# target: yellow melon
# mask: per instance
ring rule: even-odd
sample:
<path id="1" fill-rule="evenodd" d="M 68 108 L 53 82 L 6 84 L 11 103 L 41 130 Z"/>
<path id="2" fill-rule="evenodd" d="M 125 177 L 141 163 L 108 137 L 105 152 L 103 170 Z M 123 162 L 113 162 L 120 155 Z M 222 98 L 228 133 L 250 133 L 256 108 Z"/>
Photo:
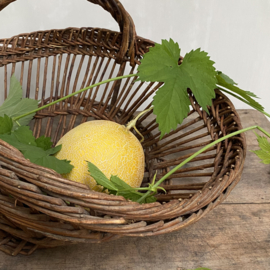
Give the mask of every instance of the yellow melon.
<path id="1" fill-rule="evenodd" d="M 98 190 L 96 186 L 96 182 L 89 174 L 86 160 L 89 161 L 96 165 L 109 179 L 112 175 L 116 175 L 124 181 L 133 187 L 140 187 L 144 174 L 144 152 L 141 144 L 135 136 L 126 127 L 111 121 L 101 120 L 96 120 L 83 123 L 68 132 L 58 141 L 57 145 L 62 144 L 62 149 L 55 155 L 59 159 L 66 159 L 71 161 L 71 163 L 74 167 L 70 173 L 63 175 L 65 178 L 82 183 L 86 184 L 92 189 Z"/>

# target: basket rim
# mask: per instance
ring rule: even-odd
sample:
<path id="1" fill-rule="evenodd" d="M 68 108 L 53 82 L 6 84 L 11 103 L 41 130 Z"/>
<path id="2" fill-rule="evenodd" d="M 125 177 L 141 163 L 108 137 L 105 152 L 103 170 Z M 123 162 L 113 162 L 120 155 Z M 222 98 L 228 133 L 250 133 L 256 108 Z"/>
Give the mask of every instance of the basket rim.
<path id="1" fill-rule="evenodd" d="M 112 212 L 116 211 L 116 216 L 121 216 L 121 212 L 116 210 L 121 208 L 124 212 L 129 211 L 129 215 L 133 213 L 132 218 L 145 219 L 147 220 L 151 211 L 162 213 L 168 210 L 168 206 L 172 203 L 164 203 L 157 202 L 145 204 L 140 204 L 135 202 L 131 202 L 125 199 L 121 196 L 110 195 L 90 190 L 88 186 L 66 179 L 54 171 L 32 163 L 23 156 L 20 151 L 0 139 L 1 153 L 4 149 L 4 155 L 8 158 L 20 163 L 17 164 L 17 170 L 27 169 L 28 172 L 37 173 L 37 180 L 48 183 L 45 184 L 39 183 L 32 180 L 32 184 L 36 185 L 43 188 L 53 183 L 51 181 L 56 181 L 54 185 L 53 192 L 49 189 L 52 194 L 57 195 L 57 193 L 63 197 L 65 194 L 68 198 L 72 194 L 76 197 L 77 195 L 97 203 L 96 200 L 100 200 L 99 205 L 114 205 L 116 206 L 111 206 Z M 178 201 L 178 208 L 181 204 L 181 208 L 187 213 L 190 208 L 194 207 L 194 204 L 199 205 L 191 210 L 195 212 L 201 208 L 214 201 L 241 173 L 243 168 L 246 151 L 245 135 L 241 134 L 243 145 L 243 154 L 239 153 L 238 165 L 231 169 L 230 175 L 223 175 L 227 180 L 222 182 L 227 185 L 220 185 L 221 181 L 214 184 L 209 183 L 212 177 L 211 177 L 205 186 L 191 198 L 185 199 L 181 202 Z M 199 110 L 197 104 L 192 106 L 194 106 L 201 115 L 207 122 L 207 114 Z M 216 195 L 212 198 L 211 195 L 206 201 L 202 198 L 209 196 L 209 189 Z M 235 114 L 234 120 L 239 117 L 233 106 L 231 106 L 231 112 Z M 144 214 L 140 217 L 137 215 L 138 211 L 143 211 L 148 214 Z M 229 101 L 229 99 L 223 94 L 217 90 L 218 94 Z M 178 216 L 181 212 L 177 211 L 174 217 Z M 67 185 L 65 190 L 60 191 L 65 185 Z M 178 200 L 173 200 L 172 204 Z M 168 216 L 167 212 L 164 217 Z M 241 130 L 241 123 L 239 128 Z M 154 208 L 151 210 L 148 208 Z"/>
<path id="2" fill-rule="evenodd" d="M 99 53 L 102 57 L 106 57 L 114 59 L 118 63 L 117 60 L 121 47 L 122 32 L 114 31 L 105 28 L 91 27 L 69 27 L 64 28 L 45 30 L 41 30 L 18 34 L 8 38 L 4 38 L 0 39 L 0 67 L 16 61 L 20 62 L 24 61 L 28 61 L 32 59 L 50 56 L 62 54 L 69 54 L 73 52 L 77 54 L 93 56 L 94 54 L 91 50 L 95 51 L 97 47 L 101 45 L 98 40 L 102 36 L 104 37 L 102 43 L 103 50 L 99 49 Z M 136 46 L 135 55 L 131 58 L 128 53 L 124 56 L 121 62 L 129 62 L 131 66 L 138 65 L 145 52 L 155 45 L 155 42 L 140 36 L 136 36 L 135 39 Z M 68 36 L 68 43 L 65 36 Z"/>

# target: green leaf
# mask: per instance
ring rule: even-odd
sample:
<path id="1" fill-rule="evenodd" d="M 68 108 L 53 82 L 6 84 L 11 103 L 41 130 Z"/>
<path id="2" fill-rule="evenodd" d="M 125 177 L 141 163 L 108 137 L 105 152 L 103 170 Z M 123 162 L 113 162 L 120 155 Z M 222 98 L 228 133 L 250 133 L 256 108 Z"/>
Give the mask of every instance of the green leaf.
<path id="1" fill-rule="evenodd" d="M 8 115 L 13 118 L 22 115 L 38 108 L 38 101 L 36 100 L 25 98 L 24 98 L 14 107 L 7 112 Z M 36 113 L 34 113 L 20 119 L 17 121 L 21 126 L 28 125 L 31 120 L 32 120 L 35 114 Z M 15 123 L 14 126 L 16 126 Z"/>
<path id="2" fill-rule="evenodd" d="M 37 146 L 45 150 L 51 149 L 52 145 L 51 138 L 49 137 L 42 136 L 38 138 L 35 141 Z M 58 152 L 60 149 L 57 151 Z"/>
<path id="3" fill-rule="evenodd" d="M 14 74 L 11 76 L 10 83 L 10 87 L 8 95 L 6 99 L 0 107 L 0 115 L 2 115 L 11 109 L 15 106 L 16 106 L 18 102 L 22 99 L 23 91 L 21 86 L 19 82 L 16 78 Z"/>
<path id="4" fill-rule="evenodd" d="M 1 117 L 0 115 L 0 134 L 3 134 L 11 132 L 13 126 L 13 122 L 12 119 L 5 114 L 4 117 Z"/>
<path id="5" fill-rule="evenodd" d="M 110 181 L 114 184 L 118 191 L 115 193 L 114 194 L 116 195 L 123 196 L 123 197 L 132 201 L 136 201 L 140 199 L 144 194 L 139 192 L 134 188 L 129 185 L 117 176 L 112 175 L 110 179 Z M 157 201 L 155 200 L 157 199 L 153 196 L 150 196 L 140 203 L 149 203 Z"/>
<path id="6" fill-rule="evenodd" d="M 155 44 L 155 47 L 151 47 L 148 53 L 146 53 L 141 61 L 141 65 L 138 68 L 138 72 L 139 80 L 143 81 L 160 82 L 164 82 L 169 80 L 168 75 L 174 70 L 178 67 L 178 60 L 180 56 L 180 49 L 178 43 L 174 43 L 171 38 L 170 41 L 162 40 L 162 44 Z"/>
<path id="7" fill-rule="evenodd" d="M 90 174 L 94 179 L 97 183 L 97 184 L 102 186 L 109 190 L 113 190 L 116 191 L 118 190 L 115 186 L 105 175 L 99 168 L 89 161 L 87 161 L 88 165 L 88 170 Z"/>
<path id="8" fill-rule="evenodd" d="M 161 138 L 172 129 L 176 129 L 177 125 L 180 124 L 190 111 L 189 107 L 190 103 L 187 93 L 186 89 L 181 89 L 181 85 L 177 79 L 166 82 L 157 92 L 153 99 L 153 104 L 154 106 L 153 113 L 157 116 L 155 121 L 159 124 L 159 128 L 161 132 Z"/>
<path id="9" fill-rule="evenodd" d="M 191 89 L 197 101 L 204 110 L 208 113 L 208 106 L 212 106 L 212 100 L 215 96 L 214 90 L 216 86 L 216 71 L 211 60 L 207 54 L 199 49 L 192 51 L 185 55 L 181 65 L 177 65 L 180 55 L 180 49 L 177 43 L 171 41 L 162 40 L 162 44 L 157 44 L 146 53 L 141 61 L 141 64 L 138 68 L 138 76 L 141 81 L 164 82 L 164 85 L 157 91 L 153 101 L 154 113 L 157 117 L 156 121 L 159 125 L 162 137 L 167 133 L 176 128 L 178 124 L 181 124 L 184 118 L 188 115 L 190 103 L 187 90 Z"/>
<path id="10" fill-rule="evenodd" d="M 207 106 L 212 106 L 212 99 L 215 98 L 215 94 L 214 90 L 216 87 L 216 79 L 215 77 L 216 71 L 213 65 L 214 63 L 207 54 L 207 53 L 198 49 L 194 51 L 193 50 L 189 53 L 185 55 L 182 65 L 180 65 L 178 69 L 183 70 L 182 79 L 184 80 L 187 76 L 186 83 L 187 87 L 190 88 L 199 104 L 207 113 L 208 111 Z"/>
<path id="11" fill-rule="evenodd" d="M 111 175 L 110 180 L 105 176 L 103 172 L 92 163 L 88 161 L 87 160 L 88 166 L 88 170 L 97 183 L 99 185 L 103 187 L 108 190 L 110 194 L 119 195 L 117 196 L 122 196 L 127 199 L 132 201 L 136 201 L 140 199 L 144 194 L 139 192 L 134 188 L 129 185 L 117 176 L 113 175 Z M 156 201 L 156 197 L 150 196 L 145 199 L 142 203 L 148 203 Z"/>
<path id="12" fill-rule="evenodd" d="M 157 198 L 156 200 L 156 197 L 152 196 L 148 196 L 150 197 L 146 197 L 144 202 L 142 203 L 151 203 L 156 202 Z"/>
<path id="13" fill-rule="evenodd" d="M 21 86 L 19 82 L 14 75 L 12 75 L 10 81 L 10 89 L 7 98 L 0 107 L 0 116 L 4 116 L 4 114 L 5 114 L 12 118 L 19 116 L 38 108 L 38 101 L 33 99 L 23 98 L 22 99 L 23 93 L 23 91 Z M 34 115 L 35 114 L 31 114 L 31 115 L 25 117 L 17 121 L 21 126 L 26 125 L 30 122 Z M 15 123 L 13 128 L 16 128 L 19 124 Z"/>
<path id="14" fill-rule="evenodd" d="M 56 147 L 45 150 L 48 155 L 53 155 L 60 151 L 62 147 L 62 145 L 57 145 Z"/>
<path id="15" fill-rule="evenodd" d="M 115 195 L 123 196 L 124 198 L 135 202 L 139 200 L 144 194 L 139 192 L 137 192 L 134 190 L 129 190 L 125 189 L 123 190 L 119 190 Z M 151 203 L 156 201 L 156 198 L 154 196 L 151 196 L 147 197 L 142 201 L 139 203 Z"/>
<path id="16" fill-rule="evenodd" d="M 22 152 L 25 158 L 29 159 L 32 163 L 46 167 L 52 169 L 61 174 L 68 173 L 72 170 L 73 166 L 70 163 L 70 161 L 64 160 L 60 160 L 53 156 L 51 156 L 61 149 L 61 145 L 56 147 L 45 150 L 40 147 L 38 147 L 35 138 L 32 133 L 28 126 L 21 126 L 9 134 L 0 134 L 0 138 L 16 148 Z"/>
<path id="17" fill-rule="evenodd" d="M 31 131 L 29 126 L 21 126 L 15 130 L 14 131 L 14 136 L 17 138 L 18 142 L 28 145 L 31 145 L 36 146 L 36 140 Z M 20 148 L 19 150 L 21 150 Z"/>
<path id="18" fill-rule="evenodd" d="M 19 141 L 18 140 L 13 131 L 11 134 L 2 134 L 0 135 L 0 139 L 1 139 L 6 142 L 8 143 L 19 150 L 22 151 L 26 150 L 32 147 L 34 147 L 33 150 L 34 152 L 35 146 L 27 145 L 29 144 L 22 143 Z"/>
<path id="19" fill-rule="evenodd" d="M 250 95 L 248 96 L 256 98 L 261 99 L 253 93 L 249 91 L 245 91 L 247 95 Z"/>
<path id="20" fill-rule="evenodd" d="M 265 164 L 270 164 L 270 153 L 260 149 L 261 150 L 256 150 L 252 151 L 252 150 L 250 151 L 254 153 L 262 160 L 261 162 Z"/>
<path id="21" fill-rule="evenodd" d="M 135 192 L 134 192 L 130 190 L 119 190 L 116 195 L 122 196 L 126 199 L 133 201 L 135 201 L 139 200 L 142 196 L 142 194 Z"/>
<path id="22" fill-rule="evenodd" d="M 30 149 L 23 151 L 24 157 L 28 159 L 33 163 L 41 166 L 49 168 L 54 170 L 60 174 L 65 174 L 70 172 L 74 166 L 70 164 L 70 161 L 64 160 L 60 160 L 53 156 L 48 155 L 44 150 L 38 147 L 37 146 L 34 152 L 33 149 Z"/>
<path id="23" fill-rule="evenodd" d="M 132 190 L 135 188 L 132 187 L 117 176 L 113 175 L 111 175 L 110 180 L 117 188 L 117 189 L 121 189 Z"/>
<path id="24" fill-rule="evenodd" d="M 267 139 L 266 137 L 260 136 L 256 133 L 255 133 L 257 137 L 257 140 L 259 144 L 260 150 L 251 150 L 251 152 L 255 153 L 261 160 L 262 163 L 266 164 L 270 164 L 270 144 Z"/>
<path id="25" fill-rule="evenodd" d="M 222 72 L 221 71 L 217 71 L 217 73 L 220 77 L 224 79 L 226 83 L 233 85 L 237 85 L 237 83 L 232 80 L 234 79 L 232 79 L 228 76 Z"/>
<path id="26" fill-rule="evenodd" d="M 233 96 L 238 99 L 252 107 L 259 111 L 264 111 L 264 109 L 262 105 L 261 105 L 256 101 L 251 97 L 253 97 L 257 98 L 257 96 L 253 93 L 252 92 L 243 90 L 234 85 L 235 84 L 233 81 L 233 85 L 228 79 L 224 78 L 224 74 L 222 73 L 217 74 L 216 76 L 217 80 L 217 84 L 222 87 L 225 87 L 226 89 L 220 88 L 220 90 L 232 95 Z M 230 90 L 230 91 L 225 90 L 227 89 Z M 225 76 L 226 76 L 229 78 L 226 74 Z"/>

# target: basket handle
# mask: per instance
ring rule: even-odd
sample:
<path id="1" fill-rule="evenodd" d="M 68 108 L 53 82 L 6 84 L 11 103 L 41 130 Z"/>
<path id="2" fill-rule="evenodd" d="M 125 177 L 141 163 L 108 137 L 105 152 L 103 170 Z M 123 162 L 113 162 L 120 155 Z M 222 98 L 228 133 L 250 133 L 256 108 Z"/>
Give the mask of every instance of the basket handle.
<path id="1" fill-rule="evenodd" d="M 136 44 L 136 35 L 135 26 L 132 19 L 119 0 L 86 0 L 94 4 L 100 5 L 104 9 L 109 12 L 119 25 L 122 36 L 122 40 L 120 46 L 119 52 L 116 58 L 116 63 L 122 63 L 126 54 L 130 57 L 130 61 L 131 65 L 135 65 L 134 61 Z M 0 0 L 0 11 L 11 3 L 17 0 Z"/>

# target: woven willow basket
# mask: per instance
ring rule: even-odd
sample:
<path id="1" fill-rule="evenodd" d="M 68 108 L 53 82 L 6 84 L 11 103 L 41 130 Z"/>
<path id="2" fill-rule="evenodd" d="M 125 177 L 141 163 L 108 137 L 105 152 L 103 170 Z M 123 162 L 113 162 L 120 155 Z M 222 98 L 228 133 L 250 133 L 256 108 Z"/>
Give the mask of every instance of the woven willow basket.
<path id="1" fill-rule="evenodd" d="M 196 222 L 225 199 L 240 179 L 246 152 L 245 136 L 241 135 L 230 138 L 206 151 L 170 176 L 162 186 L 168 191 L 157 195 L 157 202 L 141 205 L 139 203 L 127 201 L 122 197 L 92 191 L 85 185 L 64 179 L 54 171 L 31 163 L 17 150 L 8 144 L 0 140 L 0 249 L 10 255 L 24 254 L 29 255 L 39 248 L 46 248 L 75 243 L 100 243 L 113 240 L 123 236 L 153 236 L 173 232 Z M 143 55 L 155 43 L 136 35 L 133 21 L 118 0 L 87 0 L 99 5 L 111 14 L 120 26 L 120 32 L 94 28 L 71 28 L 60 30 L 39 31 L 0 40 L 0 67 L 3 77 L 1 81 L 1 96 L 5 99 L 8 93 L 10 76 L 14 73 L 23 85 L 25 96 L 41 100 L 39 105 L 43 105 L 77 90 L 102 80 L 116 76 L 135 72 Z M 139 120 L 138 127 L 145 138 L 143 145 L 146 161 L 143 185 L 147 186 L 156 172 L 158 180 L 173 167 L 204 146 L 224 135 L 240 129 L 241 125 L 238 115 L 229 99 L 217 90 L 216 96 L 209 110 L 209 115 L 202 110 L 190 91 L 191 110 L 184 122 L 174 131 L 160 139 L 154 115 L 150 112 Z M 43 135 L 50 136 L 54 144 L 68 131 L 78 124 L 95 119 L 104 119 L 124 124 L 131 120 L 138 111 L 149 107 L 155 91 L 160 87 L 161 83 L 136 83 L 134 77 L 100 86 L 69 99 L 36 114 L 31 125 L 35 137 Z M 1 10 L 16 0 L 0 0 Z"/>

